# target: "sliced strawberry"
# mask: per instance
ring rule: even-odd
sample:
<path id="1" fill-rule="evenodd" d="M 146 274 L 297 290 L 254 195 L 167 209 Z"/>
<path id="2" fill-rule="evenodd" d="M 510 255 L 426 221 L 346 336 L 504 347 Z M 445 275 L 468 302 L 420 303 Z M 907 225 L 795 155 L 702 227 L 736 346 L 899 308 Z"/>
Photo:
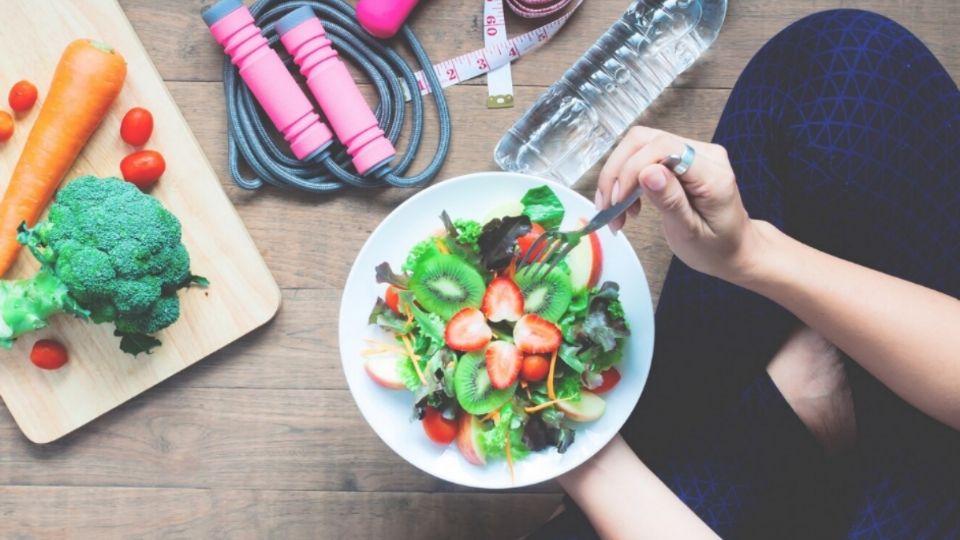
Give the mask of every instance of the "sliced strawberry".
<path id="1" fill-rule="evenodd" d="M 538 224 L 532 224 L 530 232 L 518 238 L 517 242 L 519 249 L 519 256 L 522 258 L 527 252 L 531 246 L 545 231 L 543 227 Z M 543 246 L 539 246 L 534 257 L 538 259 L 543 250 Z"/>
<path id="2" fill-rule="evenodd" d="M 501 276 L 492 280 L 488 286 L 482 301 L 482 310 L 488 320 L 493 322 L 504 321 L 516 321 L 524 314 L 524 299 L 521 290 L 509 277 Z"/>
<path id="3" fill-rule="evenodd" d="M 557 326 L 533 313 L 522 316 L 514 327 L 513 336 L 517 346 L 523 353 L 547 353 L 558 349 L 561 343 L 561 332 Z"/>
<path id="4" fill-rule="evenodd" d="M 504 341 L 493 341 L 487 348 L 485 353 L 486 369 L 492 386 L 497 389 L 504 389 L 509 387 L 517 380 L 523 361 L 523 356 L 514 344 Z"/>
<path id="5" fill-rule="evenodd" d="M 460 351 L 467 352 L 481 350 L 488 344 L 492 337 L 492 333 L 482 312 L 475 308 L 464 308 L 453 316 L 447 324 L 445 331 L 445 342 L 450 348 Z"/>

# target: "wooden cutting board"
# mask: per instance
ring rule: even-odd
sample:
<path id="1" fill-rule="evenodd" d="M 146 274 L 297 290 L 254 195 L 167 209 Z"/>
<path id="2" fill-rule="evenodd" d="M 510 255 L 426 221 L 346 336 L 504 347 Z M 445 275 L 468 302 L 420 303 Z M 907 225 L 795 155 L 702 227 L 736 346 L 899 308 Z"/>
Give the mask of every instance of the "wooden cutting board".
<path id="1" fill-rule="evenodd" d="M 64 315 L 55 317 L 48 328 L 19 339 L 11 351 L 0 351 L 0 395 L 23 432 L 32 442 L 47 443 L 67 434 L 221 348 L 271 319 L 280 305 L 279 289 L 271 274 L 120 6 L 113 0 L 0 0 L 4 22 L 0 35 L 0 107 L 7 109 L 6 94 L 13 83 L 24 78 L 37 84 L 41 99 L 28 115 L 18 120 L 13 138 L 0 146 L 0 190 L 5 190 L 28 133 L 37 115 L 61 52 L 70 41 L 79 38 L 97 39 L 112 45 L 128 62 L 128 75 L 121 94 L 66 178 L 82 175 L 119 176 L 119 161 L 132 150 L 118 137 L 121 118 L 130 107 L 145 106 L 153 112 L 156 126 L 147 147 L 164 153 L 168 170 L 152 192 L 183 223 L 183 240 L 191 256 L 193 272 L 210 278 L 210 289 L 190 288 L 180 292 L 182 312 L 180 320 L 157 336 L 164 344 L 151 355 L 129 356 L 119 350 L 112 324 L 97 325 Z M 41 337 L 54 337 L 68 346 L 71 361 L 60 370 L 49 372 L 37 368 L 28 361 L 31 344 Z M 16 265 L 5 278 L 33 276 L 39 266 L 24 249 Z"/>

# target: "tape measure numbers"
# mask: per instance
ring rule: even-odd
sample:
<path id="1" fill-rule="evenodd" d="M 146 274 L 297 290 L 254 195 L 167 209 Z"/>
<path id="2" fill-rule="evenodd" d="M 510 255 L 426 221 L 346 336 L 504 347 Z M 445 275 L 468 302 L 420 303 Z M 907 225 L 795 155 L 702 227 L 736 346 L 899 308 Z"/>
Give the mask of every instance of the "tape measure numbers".
<path id="1" fill-rule="evenodd" d="M 581 5 L 584 0 L 576 0 L 571 9 L 556 19 L 540 27 L 497 44 L 473 51 L 436 64 L 432 67 L 439 79 L 442 87 L 446 88 L 477 77 L 504 66 L 538 48 L 554 37 Z M 430 93 L 423 71 L 417 71 L 415 76 L 420 94 L 425 95 Z"/>
<path id="2" fill-rule="evenodd" d="M 493 69 L 487 73 L 487 82 L 488 94 L 487 105 L 488 109 L 508 108 L 512 107 L 514 102 L 512 76 L 510 63 Z M 504 11 L 503 0 L 484 0 L 484 12 L 483 16 L 484 26 L 483 34 L 485 47 L 500 45 L 508 41 Z"/>

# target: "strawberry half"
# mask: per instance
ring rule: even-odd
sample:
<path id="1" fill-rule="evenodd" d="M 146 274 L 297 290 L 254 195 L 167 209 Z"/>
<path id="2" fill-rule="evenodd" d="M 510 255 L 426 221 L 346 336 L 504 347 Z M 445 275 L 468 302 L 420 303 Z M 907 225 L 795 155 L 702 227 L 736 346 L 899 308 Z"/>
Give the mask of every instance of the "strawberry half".
<path id="1" fill-rule="evenodd" d="M 504 389 L 510 387 L 518 378 L 523 361 L 523 357 L 515 345 L 505 341 L 493 341 L 487 348 L 485 353 L 486 369 L 492 386 L 497 389 Z"/>
<path id="2" fill-rule="evenodd" d="M 522 316 L 514 327 L 513 336 L 517 347 L 524 353 L 548 353 L 558 349 L 561 343 L 562 338 L 560 329 L 552 323 L 533 313 Z"/>
<path id="3" fill-rule="evenodd" d="M 493 322 L 504 321 L 516 321 L 524 314 L 524 299 L 521 290 L 510 278 L 502 276 L 492 280 L 488 286 L 482 301 L 482 310 L 488 320 Z"/>
<path id="4" fill-rule="evenodd" d="M 459 351 L 466 352 L 481 350 L 488 344 L 492 337 L 492 333 L 482 312 L 475 308 L 464 308 L 453 316 L 447 324 L 445 331 L 445 342 L 451 348 Z"/>

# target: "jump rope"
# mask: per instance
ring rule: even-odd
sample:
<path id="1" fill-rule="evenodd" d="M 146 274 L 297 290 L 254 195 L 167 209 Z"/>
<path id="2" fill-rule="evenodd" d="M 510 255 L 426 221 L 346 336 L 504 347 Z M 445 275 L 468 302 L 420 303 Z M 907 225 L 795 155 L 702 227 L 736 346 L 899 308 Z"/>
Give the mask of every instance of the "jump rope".
<path id="1" fill-rule="evenodd" d="M 361 0 L 356 11 L 345 0 L 258 0 L 247 9 L 240 0 L 221 0 L 201 13 L 215 39 L 221 44 L 230 60 L 224 62 L 224 85 L 228 118 L 228 167 L 233 181 L 243 189 L 255 190 L 266 184 L 324 194 L 350 186 L 372 188 L 385 186 L 416 187 L 425 184 L 437 174 L 448 154 L 451 136 L 451 120 L 442 85 L 422 45 L 404 21 L 417 0 Z M 431 94 L 437 111 L 439 136 L 435 155 L 420 173 L 404 176 L 420 150 L 425 124 L 422 92 L 404 92 L 418 87 Z M 535 18 L 561 11 L 572 0 L 506 0 L 519 16 Z M 359 66 L 376 90 L 379 105 L 371 111 L 339 55 Z M 422 69 L 416 75 L 408 63 L 392 48 L 370 34 L 386 39 L 397 32 Z M 411 102 L 410 135 L 405 152 L 397 160 L 395 145 L 404 126 L 407 99 Z M 290 71 L 298 69 L 328 122 L 319 117 Z M 268 122 L 282 135 L 295 157 L 290 157 L 274 140 Z M 240 169 L 242 159 L 255 176 L 245 177 Z M 275 48 L 279 41 L 289 55 L 281 57 Z"/>

